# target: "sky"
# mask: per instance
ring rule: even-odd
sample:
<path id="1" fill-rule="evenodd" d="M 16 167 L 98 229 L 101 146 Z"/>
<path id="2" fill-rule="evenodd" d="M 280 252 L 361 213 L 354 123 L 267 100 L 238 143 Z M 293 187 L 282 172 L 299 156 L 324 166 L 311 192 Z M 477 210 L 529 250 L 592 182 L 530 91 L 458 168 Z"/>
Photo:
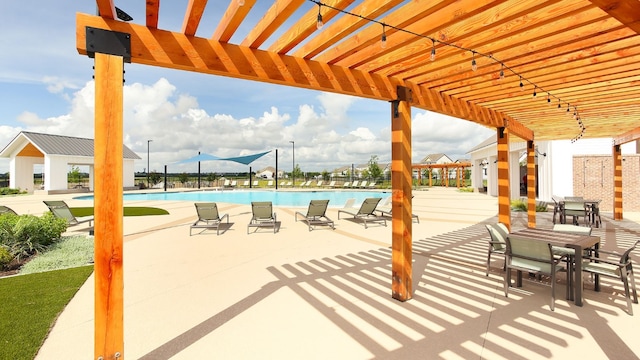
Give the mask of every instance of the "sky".
<path id="1" fill-rule="evenodd" d="M 124 144 L 139 155 L 134 171 L 144 172 L 149 161 L 151 171 L 163 172 L 166 164 L 169 172 L 197 172 L 197 164 L 176 164 L 201 152 L 222 157 L 240 156 L 266 151 L 272 151 L 251 164 L 253 172 L 275 164 L 277 148 L 279 168 L 290 172 L 295 150 L 295 163 L 303 172 L 331 170 L 344 166 L 365 164 L 375 155 L 381 165 L 391 160 L 390 104 L 386 102 L 243 80 L 125 63 L 124 106 Z M 2 1 L 0 7 L 0 73 L 0 149 L 5 147 L 22 131 L 28 131 L 94 139 L 94 104 L 93 59 L 78 54 L 75 45 L 75 12 L 94 14 L 96 10 L 95 2 L 88 0 L 22 1 Z M 454 160 L 469 158 L 468 151 L 496 132 L 492 129 L 470 122 L 412 108 L 412 162 L 418 162 L 429 154 L 444 153 Z M 179 32 L 187 0 L 162 2 L 159 17 L 159 27 Z M 210 37 L 228 2 L 210 1 L 196 36 Z M 201 163 L 202 172 L 247 172 L 248 166 L 227 161 L 212 161 Z M 116 5 L 133 17 L 136 24 L 144 23 L 144 1 L 116 1 Z M 258 20 L 272 2 L 259 0 L 248 16 Z M 236 43 L 250 30 L 242 27 L 231 41 Z M 9 159 L 1 158 L 0 173 L 9 172 Z M 299 11 L 306 11 L 315 5 L 309 1 Z"/>

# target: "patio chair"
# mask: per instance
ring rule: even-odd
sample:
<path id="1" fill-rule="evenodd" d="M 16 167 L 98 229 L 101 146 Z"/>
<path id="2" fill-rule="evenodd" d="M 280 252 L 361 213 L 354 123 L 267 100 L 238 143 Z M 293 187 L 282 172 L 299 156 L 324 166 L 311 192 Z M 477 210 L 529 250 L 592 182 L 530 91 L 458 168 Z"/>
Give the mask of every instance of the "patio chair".
<path id="1" fill-rule="evenodd" d="M 487 258 L 486 271 L 486 275 L 487 277 L 489 272 L 490 266 L 490 261 L 492 254 L 498 254 L 505 257 L 506 253 L 506 238 L 509 232 L 507 227 L 502 223 L 498 223 L 494 224 L 485 224 L 490 236 Z M 506 268 L 506 257 L 503 266 L 503 272 Z"/>
<path id="2" fill-rule="evenodd" d="M 223 182 L 223 187 L 230 187 L 231 185 L 231 181 L 229 179 L 225 179 L 224 184 Z"/>
<path id="3" fill-rule="evenodd" d="M 359 181 L 355 180 L 357 181 L 353 181 L 351 185 L 351 188 L 358 188 Z"/>
<path id="4" fill-rule="evenodd" d="M 599 250 L 597 256 L 584 257 L 582 261 L 582 271 L 590 273 L 597 276 L 601 275 L 620 279 L 623 283 L 627 305 L 629 315 L 633 315 L 632 303 L 638 303 L 637 293 L 632 266 L 632 261 L 629 254 L 640 244 L 640 240 L 637 240 L 633 245 L 621 253 L 610 251 Z M 596 291 L 599 291 L 599 287 L 596 287 Z M 633 295 L 633 302 L 630 296 Z M 601 255 L 606 255 L 606 258 Z"/>
<path id="5" fill-rule="evenodd" d="M 251 227 L 256 227 L 256 230 L 253 232 L 257 231 L 257 228 L 266 227 L 272 227 L 275 234 L 278 228 L 277 223 L 276 213 L 272 210 L 272 202 L 268 201 L 264 201 L 262 202 L 252 202 L 252 217 L 247 227 L 247 232 L 249 235 Z"/>
<path id="6" fill-rule="evenodd" d="M 198 218 L 190 227 L 190 237 L 192 234 L 192 229 L 203 229 L 200 233 L 208 229 L 215 229 L 218 236 L 220 232 L 220 225 L 222 224 L 222 220 L 226 218 L 226 223 L 229 224 L 229 218 L 228 214 L 220 215 L 216 203 L 194 203 L 197 212 Z"/>
<path id="7" fill-rule="evenodd" d="M 267 183 L 267 187 L 273 187 L 274 185 L 274 184 L 273 180 L 269 180 Z"/>
<path id="8" fill-rule="evenodd" d="M 560 197 L 554 196 L 551 197 L 554 202 L 553 216 L 552 220 L 553 224 L 556 224 L 556 215 L 558 215 L 558 221 L 559 223 L 563 223 L 565 222 L 563 218 L 563 205 L 564 200 Z"/>
<path id="9" fill-rule="evenodd" d="M 361 182 L 359 186 L 361 188 L 366 188 L 368 182 L 365 180 Z"/>
<path id="10" fill-rule="evenodd" d="M 511 270 L 518 270 L 518 286 L 521 282 L 522 272 L 539 275 L 546 275 L 550 276 L 551 288 L 551 301 L 550 310 L 554 312 L 555 298 L 555 290 L 556 276 L 557 272 L 563 269 L 562 264 L 563 257 L 555 257 L 553 254 L 551 244 L 546 242 L 528 238 L 509 235 L 506 239 L 507 248 L 506 253 L 506 273 L 504 279 L 504 287 L 505 297 L 508 297 L 508 292 L 511 285 Z M 568 298 L 570 289 L 569 284 L 568 280 L 566 289 Z"/>
<path id="11" fill-rule="evenodd" d="M 361 205 L 359 209 L 351 206 L 338 210 L 338 219 L 340 219 L 340 214 L 345 213 L 351 215 L 356 219 L 361 219 L 363 222 L 366 230 L 368 222 L 382 222 L 386 228 L 386 217 L 375 215 L 376 208 L 381 199 L 382 198 L 366 198 Z M 348 203 L 345 205 L 349 205 Z"/>
<path id="12" fill-rule="evenodd" d="M 380 212 L 380 216 L 392 217 L 392 201 L 391 196 L 389 196 L 376 207 L 376 211 Z M 415 214 L 412 214 L 412 220 L 414 220 L 418 223 L 420 223 L 419 218 L 419 216 Z"/>
<path id="13" fill-rule="evenodd" d="M 18 215 L 14 210 L 6 206 L 1 206 L 0 204 L 0 216 L 6 214 Z"/>
<path id="14" fill-rule="evenodd" d="M 332 181 L 326 186 L 329 188 L 334 188 L 336 185 L 336 181 Z"/>
<path id="15" fill-rule="evenodd" d="M 321 186 L 322 188 L 323 182 L 322 180 L 321 180 L 319 180 L 316 185 L 316 187 L 320 188 Z"/>
<path id="16" fill-rule="evenodd" d="M 297 217 L 300 215 L 306 221 L 309 228 L 309 231 L 313 230 L 313 226 L 322 225 L 327 225 L 334 229 L 335 229 L 334 222 L 326 216 L 326 211 L 328 206 L 329 200 L 311 200 L 306 214 L 299 212 L 295 212 L 295 221 L 298 221 Z"/>
<path id="17" fill-rule="evenodd" d="M 250 183 L 250 181 L 248 180 L 246 180 L 244 181 L 242 186 L 246 188 L 249 187 Z"/>
<path id="18" fill-rule="evenodd" d="M 572 217 L 572 223 L 575 225 L 579 225 L 580 221 L 580 217 L 584 218 L 585 225 L 589 223 L 589 210 L 583 201 L 574 201 L 565 199 L 563 210 L 563 217 L 566 224 L 566 220 L 568 217 Z"/>
<path id="19" fill-rule="evenodd" d="M 373 181 L 369 183 L 367 187 L 370 188 L 376 188 L 376 183 L 377 182 Z"/>
<path id="20" fill-rule="evenodd" d="M 55 217 L 61 218 L 66 220 L 68 226 L 73 226 L 78 225 L 84 223 L 88 223 L 89 227 L 91 224 L 94 220 L 94 216 L 90 216 L 80 217 L 76 218 L 73 214 L 68 206 L 64 201 L 60 200 L 54 201 L 50 200 L 48 201 L 43 201 Z"/>
<path id="21" fill-rule="evenodd" d="M 253 183 L 252 187 L 257 187 L 255 188 L 259 187 L 259 180 L 254 180 Z"/>
<path id="22" fill-rule="evenodd" d="M 351 184 L 350 182 L 347 182 L 343 183 L 343 188 L 349 188 Z"/>

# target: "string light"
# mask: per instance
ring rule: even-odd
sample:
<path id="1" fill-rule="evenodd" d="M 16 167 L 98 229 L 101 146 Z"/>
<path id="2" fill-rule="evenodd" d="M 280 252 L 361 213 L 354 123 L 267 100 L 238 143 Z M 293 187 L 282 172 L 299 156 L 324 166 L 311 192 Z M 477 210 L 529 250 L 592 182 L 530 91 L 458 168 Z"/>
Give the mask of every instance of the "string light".
<path id="1" fill-rule="evenodd" d="M 475 58 L 475 53 L 477 52 L 473 51 L 472 54 L 472 71 L 477 71 L 477 64 Z"/>
<path id="2" fill-rule="evenodd" d="M 477 72 L 477 63 L 475 57 L 476 54 L 490 59 L 495 62 L 500 63 L 501 67 L 499 74 L 499 79 L 504 79 L 505 75 L 504 72 L 505 68 L 520 78 L 519 85 L 521 91 L 525 89 L 524 80 L 534 86 L 533 96 L 536 98 L 538 86 L 534 83 L 526 79 L 512 68 L 495 58 L 490 54 L 480 53 L 473 49 L 463 47 L 456 44 L 436 39 L 426 35 L 416 33 L 412 31 L 401 28 L 378 21 L 378 20 L 360 15 L 323 3 L 319 0 L 307 0 L 318 5 L 319 7 L 317 19 L 317 28 L 321 29 L 324 25 L 321 13 L 322 6 L 324 6 L 338 12 L 365 20 L 374 23 L 380 24 L 383 28 L 381 38 L 381 48 L 386 48 L 386 28 L 387 26 L 397 31 L 400 31 L 418 37 L 428 39 L 432 41 L 432 47 L 430 55 L 430 60 L 435 62 L 436 56 L 435 42 L 437 41 L 446 46 L 455 48 L 462 51 L 468 51 L 472 53 L 472 61 L 471 63 L 472 71 Z M 547 92 L 547 102 L 551 104 L 551 97 L 558 99 L 558 108 L 561 108 L 562 99 L 561 99 L 540 87 L 540 92 Z M 577 140 L 582 137 L 584 130 L 583 126 L 581 133 L 573 139 Z M 567 101 L 567 113 L 571 113 L 570 109 L 571 104 Z M 237 0 L 240 6 L 244 5 L 245 0 Z M 577 109 L 574 105 L 576 109 L 574 118 L 579 118 Z"/>
<path id="3" fill-rule="evenodd" d="M 324 25 L 322 16 L 321 11 L 322 5 L 318 4 L 318 10 L 317 21 L 316 26 L 318 30 L 322 29 L 322 28 Z"/>
<path id="4" fill-rule="evenodd" d="M 431 61 L 435 61 L 436 57 L 435 41 L 434 39 L 430 39 L 432 40 L 432 48 L 430 58 Z"/>

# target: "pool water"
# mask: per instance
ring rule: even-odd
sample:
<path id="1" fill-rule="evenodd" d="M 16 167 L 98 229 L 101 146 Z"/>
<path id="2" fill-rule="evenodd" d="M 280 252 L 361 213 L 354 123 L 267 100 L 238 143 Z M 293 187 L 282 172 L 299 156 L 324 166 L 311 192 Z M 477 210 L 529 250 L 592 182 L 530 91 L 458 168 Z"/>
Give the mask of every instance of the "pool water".
<path id="1" fill-rule="evenodd" d="M 146 193 L 124 194 L 124 201 L 137 200 L 165 200 L 182 201 L 205 202 L 219 202 L 250 205 L 254 201 L 271 201 L 274 206 L 307 207 L 311 200 L 329 200 L 329 207 L 342 207 L 345 203 L 347 199 L 354 198 L 356 204 L 362 203 L 366 198 L 375 197 L 385 198 L 392 195 L 387 191 L 282 191 L 255 191 L 234 190 L 230 191 L 200 191 L 178 192 Z M 80 200 L 93 200 L 93 196 L 82 196 L 74 198 Z"/>

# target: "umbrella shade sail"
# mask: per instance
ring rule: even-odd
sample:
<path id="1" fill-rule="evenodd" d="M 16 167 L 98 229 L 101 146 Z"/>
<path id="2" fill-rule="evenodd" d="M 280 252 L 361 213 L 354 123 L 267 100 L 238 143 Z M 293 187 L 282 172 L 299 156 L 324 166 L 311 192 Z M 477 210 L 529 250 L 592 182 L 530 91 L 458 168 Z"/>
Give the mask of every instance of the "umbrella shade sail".
<path id="1" fill-rule="evenodd" d="M 176 164 L 180 164 L 187 163 L 205 161 L 218 160 L 222 160 L 222 159 L 216 156 L 208 154 L 197 154 L 199 155 L 193 157 L 176 162 Z"/>
<path id="2" fill-rule="evenodd" d="M 219 161 L 232 161 L 247 165 L 261 157 L 270 152 L 271 151 L 267 151 L 261 153 L 249 155 L 233 157 L 223 158 L 213 155 L 203 153 L 193 157 L 176 162 L 176 164 L 180 164 L 193 162 L 210 161 L 216 160 Z"/>

